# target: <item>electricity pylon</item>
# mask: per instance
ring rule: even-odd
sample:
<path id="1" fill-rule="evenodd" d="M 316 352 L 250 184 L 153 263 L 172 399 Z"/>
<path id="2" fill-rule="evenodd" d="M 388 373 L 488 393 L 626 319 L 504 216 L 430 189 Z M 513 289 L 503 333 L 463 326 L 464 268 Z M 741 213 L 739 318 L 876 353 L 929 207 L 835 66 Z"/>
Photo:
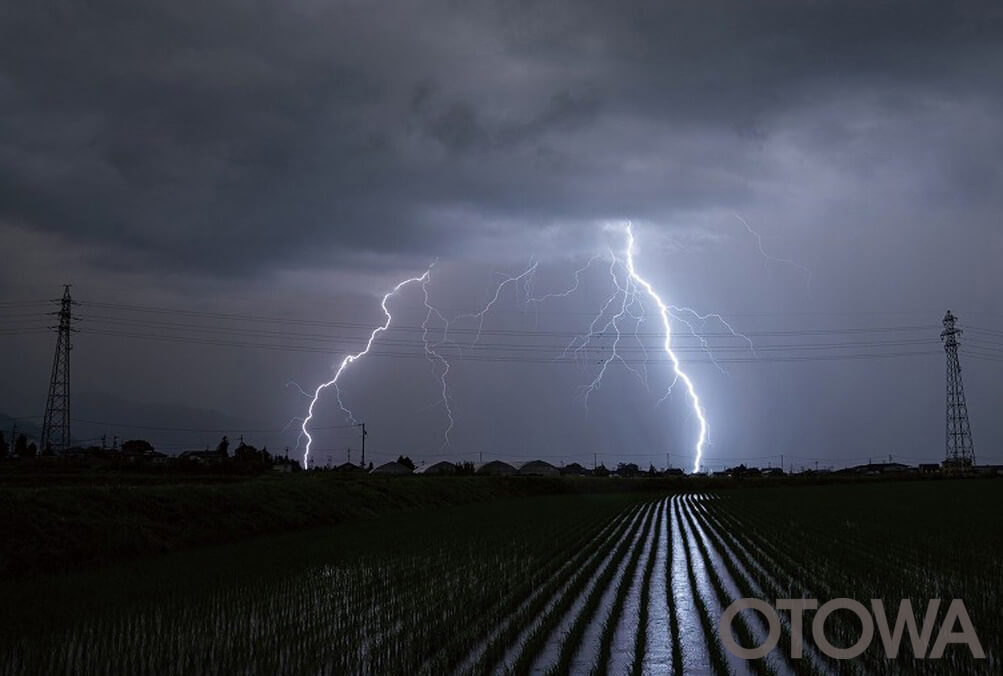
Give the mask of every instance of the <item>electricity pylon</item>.
<path id="1" fill-rule="evenodd" d="M 974 449 L 961 373 L 961 369 L 958 352 L 958 336 L 963 332 L 954 326 L 958 318 L 948 311 L 943 320 L 944 330 L 941 335 L 946 354 L 946 452 L 945 467 L 960 469 L 971 467 L 974 463 Z"/>
<path id="2" fill-rule="evenodd" d="M 70 285 L 65 285 L 59 312 L 55 313 L 59 317 L 58 333 L 42 430 L 41 449 L 44 454 L 67 449 L 70 444 L 70 360 L 72 324 L 72 309 L 73 303 L 70 292 Z"/>

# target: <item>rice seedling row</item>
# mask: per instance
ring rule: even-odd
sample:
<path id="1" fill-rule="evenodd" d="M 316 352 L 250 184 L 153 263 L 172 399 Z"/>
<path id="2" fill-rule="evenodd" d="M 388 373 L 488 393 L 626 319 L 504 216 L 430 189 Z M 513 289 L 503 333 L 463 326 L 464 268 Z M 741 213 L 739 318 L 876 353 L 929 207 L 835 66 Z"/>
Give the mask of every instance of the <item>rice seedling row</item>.
<path id="1" fill-rule="evenodd" d="M 618 626 L 628 590 L 637 572 L 637 564 L 643 550 L 640 540 L 634 546 L 624 574 L 619 579 L 611 608 L 602 625 L 603 629 L 600 639 L 598 655 L 596 660 L 592 667 L 592 672 L 605 673 L 611 656 L 614 633 Z M 641 539 L 645 538 L 651 526 L 650 513 Z"/>
<path id="2" fill-rule="evenodd" d="M 774 579 L 765 573 L 761 566 L 749 559 L 748 552 L 726 531 L 719 530 L 720 526 L 703 506 L 698 501 L 693 512 L 696 518 L 721 553 L 721 560 L 738 586 L 741 598 L 777 599 L 782 597 Z M 781 616 L 781 629 L 780 646 L 786 669 L 775 667 L 778 671 L 798 674 L 802 676 L 814 676 L 825 672 L 816 665 L 823 660 L 811 644 L 803 659 L 792 659 L 790 622 L 785 616 Z M 761 630 L 766 630 L 762 616 L 757 616 L 761 623 Z"/>
<path id="3" fill-rule="evenodd" d="M 557 638 L 560 642 L 556 663 L 550 666 L 548 674 L 566 674 L 570 673 L 574 656 L 580 645 L 588 624 L 592 621 L 602 599 L 612 579 L 621 571 L 628 552 L 631 548 L 636 546 L 640 534 L 638 533 L 633 540 L 624 539 L 620 544 L 612 559 L 590 587 L 578 610 L 577 614 L 570 623 L 566 631 Z"/>
<path id="4" fill-rule="evenodd" d="M 705 530 L 700 527 L 692 515 L 691 508 L 692 496 L 683 496 L 680 501 L 681 510 L 688 527 L 693 534 L 693 539 L 704 562 L 712 590 L 716 597 L 718 608 L 725 608 L 734 598 L 742 598 L 736 585 L 730 579 L 726 582 L 716 565 L 720 558 L 715 551 L 713 554 L 704 539 L 708 537 Z M 731 625 L 739 640 L 744 645 L 759 645 L 765 638 L 765 631 L 756 631 L 756 637 L 745 616 L 739 615 Z M 773 676 L 776 672 L 769 660 L 746 660 L 744 665 L 753 672 L 762 676 Z M 733 588 L 726 590 L 726 585 Z"/>
<path id="5" fill-rule="evenodd" d="M 637 532 L 650 517 L 650 508 L 645 508 L 632 523 L 629 531 L 624 534 L 616 541 L 611 540 L 604 544 L 603 548 L 588 560 L 583 567 L 574 573 L 566 585 L 556 593 L 540 614 L 528 623 L 516 642 L 510 649 L 499 668 L 504 672 L 527 673 L 546 642 L 547 638 L 559 621 L 597 573 L 604 562 L 608 562 L 619 544 L 632 540 Z"/>
<path id="6" fill-rule="evenodd" d="M 46 634 L 9 631 L 0 644 L 0 673 L 155 673 L 162 674 L 299 673 L 548 674 L 603 673 L 664 674 L 696 673 L 817 676 L 822 673 L 999 673 L 1003 622 L 995 607 L 1003 592 L 1003 573 L 997 563 L 1003 550 L 1003 501 L 977 484 L 968 484 L 983 492 L 953 496 L 982 508 L 963 528 L 928 505 L 930 496 L 897 487 L 904 504 L 893 509 L 896 516 L 914 511 L 935 522 L 936 530 L 911 523 L 893 529 L 866 508 L 884 499 L 874 488 L 836 487 L 811 493 L 765 489 L 710 494 L 529 498 L 503 506 L 448 511 L 418 522 L 386 520 L 375 530 L 331 529 L 328 543 L 293 539 L 281 547 L 243 550 L 263 558 L 178 558 L 177 570 L 152 573 L 148 586 L 162 584 L 161 592 L 130 602 L 141 583 L 117 593 L 118 602 L 68 604 L 63 614 L 51 612 L 52 630 Z M 808 631 L 801 631 L 802 658 L 791 658 L 795 627 L 781 611 L 779 648 L 765 659 L 741 660 L 726 651 L 718 634 L 722 610 L 738 598 L 800 598 L 889 599 L 888 616 L 897 615 L 900 597 L 925 610 L 928 598 L 964 598 L 988 657 L 976 662 L 964 648 L 949 647 L 942 662 L 916 659 L 906 639 L 900 659 L 887 660 L 877 639 L 855 664 L 824 656 Z M 745 611 L 730 626 L 742 645 L 759 645 L 770 629 L 760 614 Z M 851 645 L 860 634 L 859 623 L 849 613 L 836 613 L 826 624 L 826 635 L 837 645 Z M 810 610 L 801 626 L 810 629 Z"/>

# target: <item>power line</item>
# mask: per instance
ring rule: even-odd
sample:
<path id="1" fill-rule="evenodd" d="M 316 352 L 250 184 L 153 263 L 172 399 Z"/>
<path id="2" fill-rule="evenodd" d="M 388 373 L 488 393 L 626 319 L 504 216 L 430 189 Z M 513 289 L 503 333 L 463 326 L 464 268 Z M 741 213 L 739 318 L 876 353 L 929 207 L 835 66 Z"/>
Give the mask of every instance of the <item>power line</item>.
<path id="1" fill-rule="evenodd" d="M 286 334 L 279 332 L 251 333 L 238 331 L 207 329 L 207 335 L 200 335 L 202 331 L 187 333 L 183 332 L 147 334 L 143 332 L 112 329 L 103 331 L 109 335 L 127 335 L 131 337 L 163 337 L 180 340 L 199 340 L 226 341 L 231 336 L 247 338 L 291 338 L 307 342 L 320 342 L 328 345 L 316 347 L 328 351 L 337 351 L 343 344 L 345 349 L 358 344 L 357 340 L 316 335 Z M 933 344 L 934 338 L 911 338 L 910 339 L 825 342 L 788 342 L 755 345 L 756 352 L 855 348 L 866 347 L 897 347 Z M 476 345 L 477 351 L 502 350 L 514 352 L 570 352 L 595 351 L 605 349 L 599 344 L 575 348 L 566 344 L 540 343 L 481 342 Z M 703 352 L 707 349 L 699 337 L 684 334 L 675 337 L 677 341 L 689 342 L 693 339 L 701 342 L 691 345 L 675 345 L 679 350 Z M 423 350 L 424 344 L 414 340 L 383 338 L 378 342 L 382 346 L 415 347 Z M 750 352 L 750 346 L 743 340 L 741 345 L 718 344 L 711 347 L 715 352 Z M 644 344 L 625 344 L 617 349 L 622 352 L 645 352 Z M 438 348 L 468 349 L 468 345 L 449 342 L 435 343 Z M 291 343 L 289 347 L 304 347 L 309 346 Z M 249 345 L 260 343 L 240 343 Z M 223 334 L 218 337 L 214 333 Z"/>
<path id="2" fill-rule="evenodd" d="M 286 317 L 215 312 L 132 305 L 89 302 L 84 306 L 154 314 L 165 314 L 235 322 L 268 323 L 288 325 L 357 329 L 369 331 L 372 327 L 372 323 L 305 319 Z M 908 331 L 929 331 L 940 326 L 933 324 L 905 326 L 865 328 L 842 327 L 838 329 L 804 329 L 792 331 L 746 332 L 750 337 L 758 336 L 846 334 L 864 332 Z M 547 335 L 566 336 L 577 335 L 572 332 L 532 331 L 513 329 L 484 329 L 452 327 L 449 333 L 460 335 Z M 397 324 L 391 326 L 390 331 L 424 332 L 425 328 L 420 325 Z M 700 334 L 708 336 L 734 337 L 729 332 Z M 638 334 L 660 338 L 660 332 Z M 93 315 L 97 317 L 108 319 L 107 315 Z M 555 312 L 547 312 L 548 316 L 560 314 Z M 593 317 L 595 313 L 583 313 Z"/>
<path id="3" fill-rule="evenodd" d="M 270 434 L 279 434 L 290 430 L 290 428 L 276 429 L 246 429 L 238 424 L 223 428 L 195 428 L 152 426 L 117 422 L 99 421 L 77 418 L 72 418 L 73 422 L 109 427 L 127 428 L 151 431 L 208 433 L 224 433 L 238 430 L 245 433 Z M 351 423 L 342 425 L 320 426 L 311 426 L 311 430 L 331 430 L 355 428 Z"/>
<path id="4" fill-rule="evenodd" d="M 339 340 L 357 342 L 360 336 L 350 336 L 257 329 L 251 330 L 242 327 L 214 326 L 174 322 L 155 322 L 87 315 L 86 320 L 99 319 L 105 324 L 135 328 L 166 328 L 209 333 L 232 334 L 243 336 L 256 336 L 279 337 L 330 342 Z M 839 335 L 852 333 L 844 328 L 831 330 L 754 332 L 743 334 L 749 337 L 797 337 Z M 675 333 L 673 341 L 685 341 L 718 338 L 742 341 L 742 350 L 748 349 L 748 345 L 741 336 L 725 332 L 708 332 L 695 335 L 688 333 Z M 557 332 L 549 331 L 506 331 L 503 335 L 531 338 L 569 338 L 581 335 L 572 331 Z M 513 347 L 539 349 L 564 346 L 558 345 L 525 345 L 508 342 L 490 343 L 480 341 L 477 348 L 498 347 L 504 348 Z M 879 333 L 893 331 L 912 330 L 916 327 L 882 327 L 871 329 L 854 329 L 852 334 Z M 392 326 L 383 332 L 390 335 L 415 331 L 425 334 L 425 328 Z M 664 334 L 639 332 L 626 334 L 630 337 L 663 340 Z M 384 337 L 379 341 L 383 344 L 415 344 L 413 340 Z M 478 335 L 477 330 L 457 330 L 450 330 L 450 335 Z M 935 339 L 928 338 L 910 339 L 914 343 L 929 342 Z M 485 336 L 496 335 L 501 332 L 485 330 L 479 334 Z M 454 341 L 449 340 L 438 344 L 447 345 Z M 928 326 L 924 331 L 933 329 Z M 813 346 L 818 343 L 806 343 Z"/>
<path id="5" fill-rule="evenodd" d="M 6 308 L 7 307 L 27 307 L 44 305 L 48 306 L 59 301 L 53 301 L 53 299 L 38 299 L 34 300 L 16 300 L 0 301 L 0 307 Z"/>
<path id="6" fill-rule="evenodd" d="M 110 324 L 111 328 L 83 330 L 87 334 L 172 343 L 292 352 L 335 353 L 352 348 L 358 336 L 339 336 L 165 321 L 145 320 L 98 315 L 90 319 Z M 773 353 L 769 356 L 748 357 L 723 356 L 713 360 L 719 363 L 763 363 L 875 359 L 926 356 L 934 352 L 897 349 L 931 344 L 931 338 L 907 338 L 906 339 L 823 342 L 792 341 L 756 346 L 757 353 Z M 477 355 L 461 354 L 451 358 L 485 362 L 560 363 L 562 359 L 533 357 L 549 351 L 565 351 L 568 345 L 529 344 L 498 341 L 478 344 Z M 748 337 L 798 338 L 911 332 L 930 329 L 933 325 L 891 326 L 749 332 Z M 415 341 L 388 337 L 380 340 L 378 348 L 371 353 L 373 357 L 422 359 L 426 356 Z M 969 349 L 975 358 L 993 362 L 1003 358 L 1003 342 L 994 341 L 995 336 L 1003 337 L 1003 332 L 972 326 L 973 331 L 984 333 L 985 338 L 971 340 Z M 152 312 L 271 322 L 289 322 L 284 318 L 269 317 L 92 303 Z M 686 345 L 693 340 L 721 339 L 734 340 L 737 336 L 722 332 L 693 335 L 677 331 L 674 337 L 679 352 L 706 353 L 704 345 Z M 567 338 L 579 335 L 568 331 L 485 330 L 480 335 L 541 339 L 549 337 Z M 572 347 L 569 352 L 586 360 L 604 350 L 601 344 L 584 347 Z M 371 325 L 348 322 L 320 322 L 300 320 L 298 324 L 371 329 Z M 45 329 L 41 327 L 0 328 L 0 335 L 32 335 Z M 747 345 L 718 345 L 711 346 L 714 354 L 745 353 Z M 644 346 L 640 345 L 621 345 L 620 352 L 627 355 L 644 353 Z M 425 330 L 417 326 L 395 325 L 387 333 L 403 333 Z M 453 336 L 476 335 L 476 329 L 451 328 Z M 657 359 L 652 360 L 627 358 L 624 363 L 657 363 Z M 880 352 L 845 354 L 843 350 L 876 349 Z M 663 337 L 658 333 L 637 332 L 636 338 Z M 296 341 L 258 342 L 254 338 L 278 338 Z M 146 333 L 143 329 L 177 329 L 172 332 Z M 415 352 L 383 349 L 388 347 L 415 348 Z M 688 359 L 687 363 L 708 363 L 708 359 Z M 808 354 L 818 352 L 835 352 L 826 355 Z M 115 325 L 136 330 L 117 330 Z M 234 340 L 238 335 L 250 340 Z"/>
<path id="7" fill-rule="evenodd" d="M 328 348 L 299 345 L 286 345 L 203 338 L 82 329 L 81 334 L 148 340 L 170 343 L 254 349 L 285 352 L 331 354 L 332 350 Z M 691 359 L 683 359 L 682 363 L 696 363 L 745 364 L 799 361 L 823 361 L 925 356 L 941 353 L 937 350 L 903 351 L 841 355 L 792 355 L 784 357 L 732 357 Z M 578 364 L 578 360 L 573 355 L 566 358 L 479 354 L 467 351 L 449 358 L 463 361 L 516 363 L 557 364 L 563 363 Z M 387 358 L 428 360 L 424 352 L 402 352 L 386 351 L 375 347 L 367 354 L 367 358 Z M 622 359 L 627 364 L 648 364 L 669 363 L 666 357 L 652 357 L 648 359 Z M 699 353 L 704 350 L 694 347 L 679 350 L 685 352 Z"/>

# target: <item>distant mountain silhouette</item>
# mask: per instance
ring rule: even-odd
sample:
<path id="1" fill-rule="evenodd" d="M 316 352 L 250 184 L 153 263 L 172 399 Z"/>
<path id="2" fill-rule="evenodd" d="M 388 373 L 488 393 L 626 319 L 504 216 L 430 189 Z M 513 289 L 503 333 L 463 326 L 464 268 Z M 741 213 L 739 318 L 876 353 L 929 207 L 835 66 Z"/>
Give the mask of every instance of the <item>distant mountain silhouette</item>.
<path id="1" fill-rule="evenodd" d="M 204 448 L 207 444 L 214 449 L 222 434 L 229 434 L 234 440 L 247 431 L 278 427 L 273 421 L 257 422 L 213 410 L 166 403 L 142 402 L 107 393 L 86 392 L 74 395 L 72 433 L 78 443 L 101 444 L 100 436 L 105 433 L 109 445 L 116 435 L 120 442 L 126 439 L 147 439 L 157 448 L 172 455 L 181 450 Z M 274 443 L 271 438 L 248 432 L 248 442 L 260 446 Z"/>
<path id="2" fill-rule="evenodd" d="M 194 450 L 216 447 L 222 435 L 226 434 L 236 443 L 243 434 L 246 438 L 246 442 L 259 448 L 266 446 L 277 451 L 289 442 L 289 435 L 269 434 L 259 430 L 276 430 L 283 425 L 272 420 L 256 421 L 213 410 L 175 404 L 142 402 L 107 393 L 83 392 L 73 394 L 71 433 L 73 446 L 101 446 L 103 434 L 106 444 L 111 447 L 117 437 L 119 443 L 132 439 L 148 440 L 159 450 L 174 456 L 184 450 Z M 12 425 L 17 423 L 18 433 L 24 433 L 36 443 L 41 438 L 42 409 L 35 420 L 15 420 L 9 414 L 0 413 L 0 429 L 9 440 Z"/>

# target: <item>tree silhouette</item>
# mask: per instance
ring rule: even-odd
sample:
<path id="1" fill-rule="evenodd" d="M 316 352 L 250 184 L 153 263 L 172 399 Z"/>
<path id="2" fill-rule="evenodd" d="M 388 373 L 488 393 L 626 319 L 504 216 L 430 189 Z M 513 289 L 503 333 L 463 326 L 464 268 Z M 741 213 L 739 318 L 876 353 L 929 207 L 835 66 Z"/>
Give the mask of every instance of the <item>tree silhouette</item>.
<path id="1" fill-rule="evenodd" d="M 416 467 L 414 462 L 407 456 L 402 455 L 398 457 L 397 462 L 402 465 L 413 471 Z"/>
<path id="2" fill-rule="evenodd" d="M 630 476 L 630 477 L 639 475 L 641 471 L 636 463 L 618 463 L 616 473 L 620 476 Z"/>
<path id="3" fill-rule="evenodd" d="M 154 450 L 153 445 L 148 441 L 140 439 L 123 441 L 119 449 L 124 453 L 136 453 L 140 454 L 149 452 Z"/>

